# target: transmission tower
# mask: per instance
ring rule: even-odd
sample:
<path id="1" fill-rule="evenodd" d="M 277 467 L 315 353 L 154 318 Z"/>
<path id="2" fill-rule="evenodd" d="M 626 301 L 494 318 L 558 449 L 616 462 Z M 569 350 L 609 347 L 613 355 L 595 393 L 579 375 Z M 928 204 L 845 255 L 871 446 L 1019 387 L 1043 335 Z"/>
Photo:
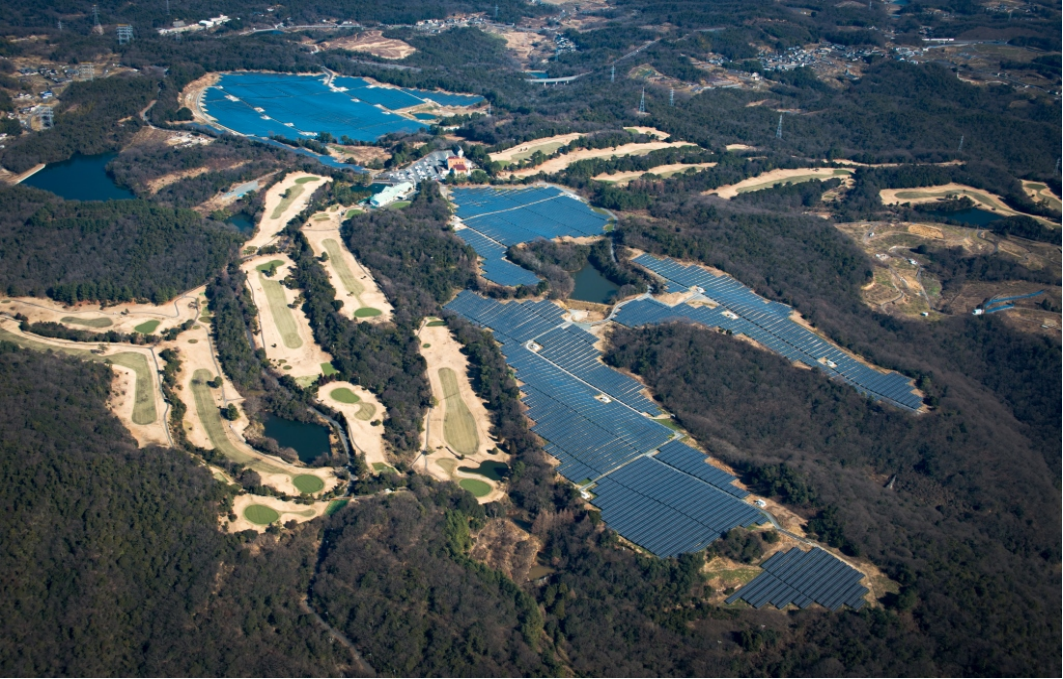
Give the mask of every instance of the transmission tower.
<path id="1" fill-rule="evenodd" d="M 642 114 L 646 114 L 645 97 L 645 88 L 643 88 L 639 105 L 638 113 Z"/>
<path id="2" fill-rule="evenodd" d="M 494 17 L 496 21 L 498 17 L 498 5 L 496 4 L 494 8 Z"/>
<path id="3" fill-rule="evenodd" d="M 62 22 L 60 19 L 58 22 L 58 31 L 61 32 L 62 30 Z"/>
<path id="4" fill-rule="evenodd" d="M 615 65 L 616 64 L 612 65 L 611 74 L 611 83 L 615 83 Z"/>
<path id="5" fill-rule="evenodd" d="M 52 107 L 41 107 L 38 112 L 38 116 L 40 123 L 42 129 L 53 127 L 54 121 L 54 115 Z"/>
<path id="6" fill-rule="evenodd" d="M 671 88 L 670 93 L 669 102 L 670 106 L 674 107 L 674 88 Z"/>
<path id="7" fill-rule="evenodd" d="M 779 118 L 776 133 L 776 139 L 782 139 L 782 133 L 783 115 L 780 115 Z"/>
<path id="8" fill-rule="evenodd" d="M 119 45 L 124 45 L 133 40 L 133 29 L 131 25 L 118 25 L 116 29 Z"/>
<path id="9" fill-rule="evenodd" d="M 94 65 L 90 63 L 86 64 L 82 64 L 78 66 L 78 74 L 81 79 L 84 80 L 90 81 L 94 79 Z"/>
<path id="10" fill-rule="evenodd" d="M 961 135 L 961 138 L 959 142 L 958 148 L 958 152 L 962 151 L 964 140 L 964 135 Z"/>
<path id="11" fill-rule="evenodd" d="M 101 24 L 100 24 L 98 12 L 98 6 L 94 4 L 93 9 L 94 23 L 92 31 L 101 36 L 103 33 L 103 29 Z"/>
<path id="12" fill-rule="evenodd" d="M 170 5 L 169 0 L 166 0 L 165 4 L 167 16 L 168 15 L 169 17 L 170 13 Z"/>

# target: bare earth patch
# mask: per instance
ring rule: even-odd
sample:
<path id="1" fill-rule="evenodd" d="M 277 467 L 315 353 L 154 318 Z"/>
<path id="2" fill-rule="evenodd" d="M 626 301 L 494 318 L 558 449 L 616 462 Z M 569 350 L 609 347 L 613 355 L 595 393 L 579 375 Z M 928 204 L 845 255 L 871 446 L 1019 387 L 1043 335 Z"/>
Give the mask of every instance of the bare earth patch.
<path id="1" fill-rule="evenodd" d="M 295 303 L 298 294 L 279 283 L 289 274 L 294 264 L 286 254 L 257 256 L 244 262 L 241 267 L 247 275 L 248 284 L 259 315 L 260 332 L 255 336 L 256 344 L 264 349 L 269 360 L 284 374 L 288 374 L 301 383 L 308 384 L 323 372 L 322 364 L 330 364 L 333 358 L 316 344 L 309 322 L 300 304 Z M 261 272 L 256 267 L 276 260 L 282 262 L 270 278 Z"/>
<path id="2" fill-rule="evenodd" d="M 535 167 L 510 172 L 505 176 L 512 177 L 519 177 L 535 175 L 541 172 L 548 174 L 556 173 L 581 160 L 596 158 L 620 157 L 630 155 L 644 155 L 654 150 L 697 145 L 689 142 L 647 142 L 627 144 L 617 147 L 601 149 L 582 149 L 553 158 Z"/>
<path id="3" fill-rule="evenodd" d="M 381 31 L 365 31 L 354 35 L 336 38 L 319 44 L 319 48 L 323 50 L 344 50 L 368 53 L 381 58 L 395 60 L 404 59 L 417 51 L 414 47 L 401 40 L 383 37 Z"/>
<path id="4" fill-rule="evenodd" d="M 428 319 L 421 329 L 418 336 L 422 344 L 421 352 L 427 363 L 427 373 L 437 405 L 429 410 L 426 426 L 425 447 L 428 453 L 427 473 L 440 480 L 459 481 L 464 478 L 482 481 L 492 488 L 490 493 L 477 499 L 482 503 L 499 499 L 504 494 L 499 483 L 480 475 L 461 471 L 458 466 L 476 468 L 483 462 L 496 462 L 509 463 L 508 456 L 502 453 L 490 454 L 492 450 L 497 449 L 497 442 L 491 434 L 490 416 L 484 404 L 473 390 L 468 378 L 468 362 L 460 349 L 461 345 L 455 340 L 446 325 L 431 325 L 432 319 Z M 477 443 L 476 452 L 461 457 L 448 443 L 445 436 L 446 396 L 447 391 L 440 375 L 441 367 L 452 370 L 456 379 L 459 396 L 467 408 L 475 424 Z M 413 465 L 417 471 L 424 472 L 426 466 L 422 458 Z"/>

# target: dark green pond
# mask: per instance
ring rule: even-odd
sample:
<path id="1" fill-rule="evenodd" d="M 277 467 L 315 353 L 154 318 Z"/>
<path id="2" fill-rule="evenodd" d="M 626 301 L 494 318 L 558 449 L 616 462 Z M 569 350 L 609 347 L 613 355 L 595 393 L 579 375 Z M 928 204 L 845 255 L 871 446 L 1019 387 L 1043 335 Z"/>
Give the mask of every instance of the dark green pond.
<path id="1" fill-rule="evenodd" d="M 226 223 L 233 226 L 243 233 L 251 232 L 254 228 L 254 223 L 243 213 L 238 213 L 226 219 Z"/>
<path id="2" fill-rule="evenodd" d="M 463 466 L 458 467 L 459 471 L 467 473 L 474 473 L 495 481 L 500 481 L 504 479 L 509 471 L 508 465 L 504 463 L 491 461 L 485 461 L 475 468 Z"/>
<path id="3" fill-rule="evenodd" d="M 76 155 L 69 160 L 48 165 L 22 182 L 26 186 L 30 186 L 52 192 L 67 200 L 92 201 L 121 200 L 136 198 L 132 192 L 116 185 L 112 178 L 106 173 L 105 167 L 116 154 L 109 153 L 89 156 Z"/>
<path id="4" fill-rule="evenodd" d="M 969 226 L 985 226 L 995 221 L 1002 219 L 1001 215 L 988 211 L 977 208 L 972 208 L 953 212 L 935 212 L 930 214 L 939 219 L 945 219 L 963 224 Z"/>
<path id="5" fill-rule="evenodd" d="M 575 283 L 574 292 L 570 295 L 570 299 L 595 303 L 608 303 L 613 295 L 620 288 L 604 277 L 593 265 L 588 262 L 577 272 L 573 276 Z"/>
<path id="6" fill-rule="evenodd" d="M 267 414 L 264 423 L 264 432 L 266 436 L 275 439 L 281 447 L 289 447 L 295 449 L 301 461 L 308 464 L 312 462 L 320 456 L 330 452 L 329 433 L 328 429 L 319 425 L 288 420 L 271 414 Z"/>

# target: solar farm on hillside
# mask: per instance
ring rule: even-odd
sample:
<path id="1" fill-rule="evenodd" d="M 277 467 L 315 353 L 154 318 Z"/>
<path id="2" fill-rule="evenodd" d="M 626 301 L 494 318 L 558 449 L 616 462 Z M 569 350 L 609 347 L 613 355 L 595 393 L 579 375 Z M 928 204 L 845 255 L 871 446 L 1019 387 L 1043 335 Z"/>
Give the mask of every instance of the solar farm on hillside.
<path id="1" fill-rule="evenodd" d="M 456 188 L 451 190 L 451 198 L 456 206 L 456 213 L 466 228 L 457 230 L 458 235 L 470 245 L 484 261 L 483 274 L 486 279 L 504 286 L 535 285 L 540 281 L 535 275 L 504 258 L 507 247 L 543 238 L 600 236 L 611 217 L 596 212 L 572 194 L 551 185 L 514 189 L 474 188 Z"/>
<path id="2" fill-rule="evenodd" d="M 259 73 L 229 73 L 223 75 L 218 84 L 206 90 L 201 103 L 206 112 L 221 125 L 244 135 L 263 137 L 281 136 L 289 138 L 314 137 L 325 131 L 337 139 L 344 137 L 357 141 L 375 141 L 386 134 L 396 132 L 415 132 L 428 127 L 425 123 L 402 116 L 394 111 L 431 103 L 446 106 L 468 106 L 482 101 L 482 97 L 411 89 L 378 87 L 360 78 L 336 77 L 329 86 L 323 76 Z"/>

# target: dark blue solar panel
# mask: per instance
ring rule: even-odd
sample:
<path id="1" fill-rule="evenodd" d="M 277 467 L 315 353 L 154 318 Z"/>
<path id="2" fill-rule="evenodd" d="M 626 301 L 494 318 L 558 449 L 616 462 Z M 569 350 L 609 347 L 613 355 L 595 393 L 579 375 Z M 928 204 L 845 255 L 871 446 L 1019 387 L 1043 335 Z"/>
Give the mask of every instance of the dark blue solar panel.
<path id="1" fill-rule="evenodd" d="M 770 604 L 780 609 L 792 603 L 804 609 L 814 602 L 836 612 L 844 605 L 857 610 L 865 604 L 864 596 L 869 590 L 860 584 L 863 574 L 823 549 L 814 548 L 807 552 L 795 547 L 785 552 L 778 552 L 760 565 L 764 572 L 727 599 L 727 603 L 733 603 L 741 599 L 758 608 Z"/>
<path id="2" fill-rule="evenodd" d="M 506 246 L 532 241 L 538 238 L 552 239 L 563 236 L 581 236 L 600 235 L 609 218 L 595 212 L 585 203 L 556 187 L 548 186 L 512 188 L 459 187 L 451 190 L 451 197 L 456 206 L 457 215 L 470 227 Z"/>
<path id="3" fill-rule="evenodd" d="M 462 229 L 457 231 L 457 235 L 470 245 L 484 261 L 482 267 L 484 277 L 501 285 L 515 287 L 520 285 L 535 286 L 539 283 L 539 278 L 532 273 L 505 259 L 506 248 L 472 229 Z"/>
<path id="4" fill-rule="evenodd" d="M 896 372 L 883 373 L 860 362 L 816 335 L 809 329 L 791 320 L 792 308 L 786 305 L 764 300 L 737 281 L 727 276 L 717 276 L 698 266 L 684 266 L 668 259 L 660 259 L 644 254 L 633 260 L 668 280 L 667 290 L 674 291 L 699 288 L 703 296 L 719 305 L 714 308 L 691 305 L 692 299 L 671 308 L 648 297 L 633 300 L 615 310 L 613 320 L 630 327 L 676 321 L 690 321 L 744 335 L 792 361 L 802 362 L 854 387 L 861 393 L 875 400 L 884 400 L 905 409 L 918 410 L 923 404 L 910 379 Z"/>
<path id="5" fill-rule="evenodd" d="M 708 457 L 696 450 L 678 441 L 670 441 L 660 448 L 659 453 L 655 456 L 656 460 L 696 477 L 720 489 L 741 499 L 750 495 L 747 491 L 732 485 L 737 479 L 732 475 L 707 463 Z"/>

